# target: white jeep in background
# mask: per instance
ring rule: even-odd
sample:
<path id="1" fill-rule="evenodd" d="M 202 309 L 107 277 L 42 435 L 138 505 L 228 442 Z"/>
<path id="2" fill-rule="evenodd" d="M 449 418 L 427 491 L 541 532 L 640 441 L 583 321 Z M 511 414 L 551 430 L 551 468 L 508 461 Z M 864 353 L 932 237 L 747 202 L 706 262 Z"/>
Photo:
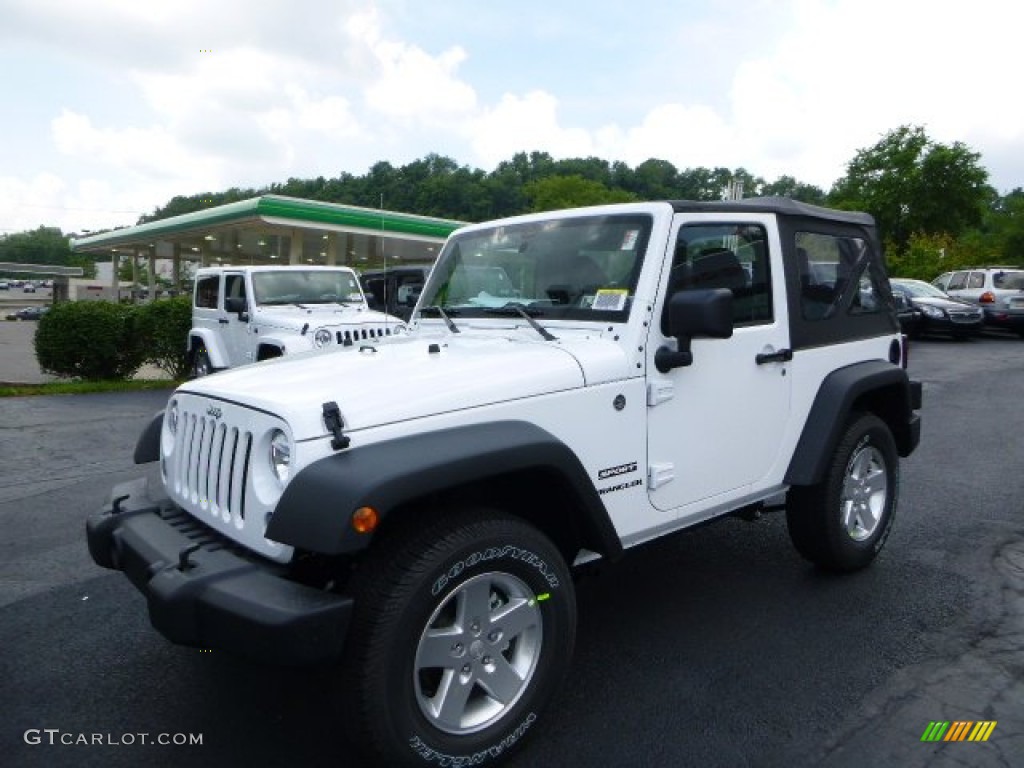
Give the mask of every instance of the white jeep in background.
<path id="1" fill-rule="evenodd" d="M 192 325 L 187 344 L 193 376 L 200 377 L 216 371 L 302 351 L 325 350 L 376 340 L 404 333 L 407 328 L 401 319 L 370 309 L 354 271 L 346 267 L 251 266 L 203 268 L 197 273 L 193 295 Z"/>

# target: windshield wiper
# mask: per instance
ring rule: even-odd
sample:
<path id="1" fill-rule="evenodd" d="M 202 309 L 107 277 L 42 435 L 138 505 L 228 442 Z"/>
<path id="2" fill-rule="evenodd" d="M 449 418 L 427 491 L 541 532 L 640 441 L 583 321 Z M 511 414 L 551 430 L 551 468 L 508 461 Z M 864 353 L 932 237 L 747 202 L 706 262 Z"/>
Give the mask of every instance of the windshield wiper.
<path id="1" fill-rule="evenodd" d="M 530 325 L 535 330 L 547 341 L 557 340 L 557 337 L 546 330 L 541 324 L 536 321 L 532 315 L 537 314 L 543 314 L 538 310 L 528 310 L 520 304 L 510 303 L 502 307 L 487 308 L 483 311 L 488 314 L 503 315 L 507 316 L 512 315 L 518 315 L 525 319 Z"/>
<path id="2" fill-rule="evenodd" d="M 440 306 L 436 305 L 421 307 L 420 312 L 421 315 L 427 312 L 437 312 L 438 316 L 443 319 L 448 329 L 451 333 L 455 334 L 460 332 L 459 328 L 455 325 L 448 313 Z M 456 314 L 456 310 L 452 310 L 452 314 Z"/>

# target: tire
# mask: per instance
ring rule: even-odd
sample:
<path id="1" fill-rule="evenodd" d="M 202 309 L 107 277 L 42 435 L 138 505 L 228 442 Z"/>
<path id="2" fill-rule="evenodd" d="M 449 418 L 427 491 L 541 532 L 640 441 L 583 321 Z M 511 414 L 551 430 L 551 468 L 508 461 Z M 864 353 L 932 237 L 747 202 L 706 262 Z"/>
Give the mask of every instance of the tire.
<path id="1" fill-rule="evenodd" d="M 198 347 L 193 355 L 191 374 L 193 378 L 200 378 L 211 374 L 213 371 L 209 355 L 205 347 Z"/>
<path id="2" fill-rule="evenodd" d="M 856 413 L 851 416 L 820 482 L 816 485 L 791 488 L 787 501 L 787 523 L 791 539 L 801 555 L 822 569 L 840 572 L 856 571 L 870 564 L 882 548 L 891 530 L 897 506 L 899 479 L 899 461 L 894 439 L 886 424 L 872 413 Z"/>
<path id="3" fill-rule="evenodd" d="M 343 661 L 345 720 L 356 743 L 377 765 L 487 765 L 503 759 L 520 745 L 566 674 L 575 637 L 575 597 L 569 572 L 559 552 L 543 534 L 519 519 L 475 509 L 393 537 L 354 576 L 355 610 Z"/>

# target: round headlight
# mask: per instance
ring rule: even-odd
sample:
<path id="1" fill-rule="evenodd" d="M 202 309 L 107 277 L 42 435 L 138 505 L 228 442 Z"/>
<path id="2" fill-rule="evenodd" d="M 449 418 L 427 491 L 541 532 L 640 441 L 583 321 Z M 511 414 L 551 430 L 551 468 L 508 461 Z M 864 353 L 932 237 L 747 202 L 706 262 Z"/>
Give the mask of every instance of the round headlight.
<path id="1" fill-rule="evenodd" d="M 327 329 L 321 328 L 314 333 L 314 343 L 317 348 L 322 348 L 330 345 L 332 340 L 331 332 Z"/>
<path id="2" fill-rule="evenodd" d="M 291 448 L 290 443 L 285 433 L 280 430 L 274 430 L 271 437 L 270 444 L 270 463 L 277 478 L 282 484 L 286 482 L 289 476 L 291 459 Z"/>
<path id="3" fill-rule="evenodd" d="M 174 401 L 167 413 L 166 419 L 169 432 L 173 435 L 176 435 L 179 419 L 179 407 L 177 401 Z"/>

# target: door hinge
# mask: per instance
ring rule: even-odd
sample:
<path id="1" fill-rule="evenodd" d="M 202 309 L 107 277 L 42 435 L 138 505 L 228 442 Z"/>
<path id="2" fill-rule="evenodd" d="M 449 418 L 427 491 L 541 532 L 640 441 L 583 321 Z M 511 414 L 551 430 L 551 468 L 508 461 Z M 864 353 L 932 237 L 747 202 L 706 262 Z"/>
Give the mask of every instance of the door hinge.
<path id="1" fill-rule="evenodd" d="M 674 480 L 675 476 L 675 472 L 674 463 L 656 463 L 649 465 L 648 472 L 648 489 L 654 490 Z"/>
<path id="2" fill-rule="evenodd" d="M 672 381 L 666 380 L 652 381 L 648 383 L 647 394 L 647 403 L 650 408 L 672 399 L 674 396 L 674 385 Z"/>

